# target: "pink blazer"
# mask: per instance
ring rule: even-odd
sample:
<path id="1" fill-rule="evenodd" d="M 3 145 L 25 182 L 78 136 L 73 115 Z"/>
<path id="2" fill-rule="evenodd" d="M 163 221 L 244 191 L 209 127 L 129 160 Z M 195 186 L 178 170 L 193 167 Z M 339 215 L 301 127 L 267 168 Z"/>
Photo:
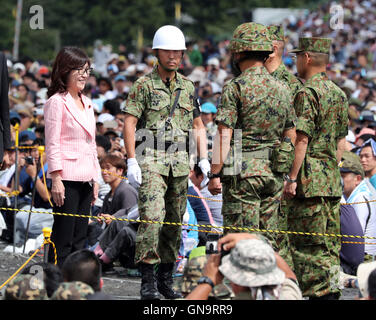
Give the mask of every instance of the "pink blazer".
<path id="1" fill-rule="evenodd" d="M 82 95 L 82 100 L 85 108 L 84 112 L 78 109 L 72 97 L 69 93 L 60 94 L 56 93 L 47 100 L 44 108 L 46 152 L 48 167 L 47 177 L 51 177 L 50 173 L 56 171 L 61 171 L 62 180 L 77 181 L 98 181 L 101 171 L 97 157 L 97 153 L 95 137 L 96 131 L 96 125 L 93 107 L 90 99 Z"/>

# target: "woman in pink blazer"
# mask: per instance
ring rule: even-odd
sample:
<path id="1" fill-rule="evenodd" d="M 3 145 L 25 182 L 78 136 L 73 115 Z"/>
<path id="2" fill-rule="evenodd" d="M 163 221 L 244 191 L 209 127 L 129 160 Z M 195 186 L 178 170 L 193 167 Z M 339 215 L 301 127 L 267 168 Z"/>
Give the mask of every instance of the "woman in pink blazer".
<path id="1" fill-rule="evenodd" d="M 95 137 L 96 126 L 93 107 L 91 100 L 80 93 L 84 88 L 90 73 L 90 62 L 88 57 L 81 49 L 73 47 L 64 47 L 58 54 L 54 63 L 51 78 L 51 84 L 48 90 L 48 98 L 44 109 L 46 150 L 48 167 L 47 176 L 52 179 L 52 187 L 51 191 L 54 204 L 54 212 L 68 213 L 84 215 L 89 215 L 91 206 L 96 200 L 98 193 L 98 180 L 100 173 L 100 168 L 97 157 Z M 59 267 L 61 267 L 66 257 L 71 253 L 84 247 L 86 239 L 88 223 L 88 218 L 78 218 L 66 216 L 54 215 L 54 221 L 51 239 L 56 247 Z M 49 261 L 54 261 L 54 256 L 52 248 L 50 248 Z"/>

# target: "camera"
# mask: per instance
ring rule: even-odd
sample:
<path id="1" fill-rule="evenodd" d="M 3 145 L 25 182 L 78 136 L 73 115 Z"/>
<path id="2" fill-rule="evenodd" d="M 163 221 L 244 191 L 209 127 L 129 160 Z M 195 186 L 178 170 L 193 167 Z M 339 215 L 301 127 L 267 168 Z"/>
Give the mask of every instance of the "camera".
<path id="1" fill-rule="evenodd" d="M 29 156 L 27 156 L 24 158 L 27 165 L 33 165 L 34 164 L 33 157 Z"/>
<path id="2" fill-rule="evenodd" d="M 206 254 L 214 254 L 218 253 L 218 245 L 219 235 L 212 234 L 208 234 L 207 238 L 206 247 Z"/>

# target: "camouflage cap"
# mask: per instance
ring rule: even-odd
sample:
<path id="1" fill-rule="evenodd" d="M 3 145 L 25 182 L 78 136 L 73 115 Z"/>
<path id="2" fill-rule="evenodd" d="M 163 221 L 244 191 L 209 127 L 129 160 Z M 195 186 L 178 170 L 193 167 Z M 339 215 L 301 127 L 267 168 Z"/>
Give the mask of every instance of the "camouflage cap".
<path id="1" fill-rule="evenodd" d="M 252 22 L 248 23 L 244 23 L 238 26 L 234 31 L 232 40 L 230 41 L 229 50 L 236 53 L 246 51 L 273 51 L 272 42 L 269 31 L 267 27 L 261 24 Z"/>
<path id="2" fill-rule="evenodd" d="M 34 275 L 28 274 L 22 275 L 16 277 L 10 281 L 5 291 L 5 295 L 4 296 L 5 300 L 48 300 L 47 292 L 45 288 L 44 282 Z"/>
<path id="3" fill-rule="evenodd" d="M 72 282 L 65 282 L 61 283 L 57 289 L 53 294 L 51 298 L 51 300 L 87 300 L 87 296 L 95 293 L 93 289 L 87 284 L 80 281 L 74 281 Z"/>
<path id="4" fill-rule="evenodd" d="M 223 258 L 219 269 L 222 274 L 232 282 L 238 285 L 248 287 L 257 287 L 269 285 L 279 285 L 285 280 L 285 273 L 277 267 L 275 253 L 271 246 L 266 243 L 265 241 L 256 239 L 247 239 L 239 241 L 231 251 L 231 253 Z"/>
<path id="5" fill-rule="evenodd" d="M 321 53 L 329 54 L 330 52 L 331 43 L 332 39 L 328 38 L 323 38 L 314 37 L 310 38 L 299 38 L 299 43 L 298 48 L 295 49 L 290 51 L 290 53 L 295 53 L 305 51 Z"/>
<path id="6" fill-rule="evenodd" d="M 179 291 L 185 295 L 191 293 L 195 288 L 199 279 L 203 274 L 204 267 L 207 261 L 206 250 L 206 246 L 201 246 L 203 247 L 198 247 L 192 250 L 187 264 L 184 269 L 183 275 L 180 281 L 177 281 L 175 288 Z M 225 284 L 216 285 L 208 297 L 219 299 L 226 299 L 231 297 L 232 292 Z"/>
<path id="7" fill-rule="evenodd" d="M 271 40 L 274 41 L 284 41 L 284 30 L 282 26 L 280 25 L 269 25 L 268 28 Z"/>
<path id="8" fill-rule="evenodd" d="M 340 172 L 346 173 L 347 172 L 351 172 L 360 175 L 364 178 L 364 170 L 361 164 L 360 159 L 358 155 L 352 152 L 348 151 L 344 151 L 342 157 L 342 161 L 340 165 Z"/>

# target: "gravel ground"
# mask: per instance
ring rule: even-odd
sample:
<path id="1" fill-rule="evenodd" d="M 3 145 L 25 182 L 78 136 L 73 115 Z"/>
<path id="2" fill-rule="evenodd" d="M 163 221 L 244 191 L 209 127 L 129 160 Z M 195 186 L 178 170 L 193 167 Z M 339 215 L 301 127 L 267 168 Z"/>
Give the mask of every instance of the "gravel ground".
<path id="1" fill-rule="evenodd" d="M 112 275 L 104 275 L 103 278 L 104 283 L 102 291 L 118 300 L 136 300 L 140 299 L 139 293 L 141 280 L 139 277 L 131 277 L 127 276 L 126 269 L 115 265 L 116 274 Z M 10 244 L 0 241 L 0 286 L 30 257 L 26 254 L 16 254 L 4 252 L 4 248 Z M 354 300 L 357 296 L 357 289 L 343 289 L 341 300 Z M 36 255 L 30 263 L 43 261 L 43 256 Z M 4 288 L 0 292 L 0 296 L 4 289 Z"/>

